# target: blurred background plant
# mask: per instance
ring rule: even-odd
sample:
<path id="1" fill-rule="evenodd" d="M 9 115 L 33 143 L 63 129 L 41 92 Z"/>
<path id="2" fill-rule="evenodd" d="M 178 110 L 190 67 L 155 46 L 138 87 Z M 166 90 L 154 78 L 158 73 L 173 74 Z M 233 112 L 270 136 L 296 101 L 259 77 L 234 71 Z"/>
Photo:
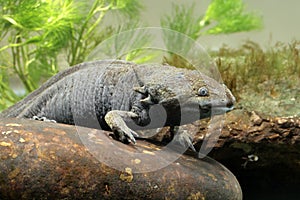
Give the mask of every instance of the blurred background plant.
<path id="1" fill-rule="evenodd" d="M 237 48 L 230 48 L 229 46 L 225 45 L 217 51 L 211 51 L 210 54 L 214 59 L 225 83 L 231 90 L 237 98 L 239 103 L 239 107 L 248 110 L 253 110 L 270 115 L 277 116 L 300 116 L 300 100 L 299 96 L 300 92 L 300 41 L 295 40 L 287 44 L 279 42 L 264 49 L 258 44 L 251 41 L 244 42 L 244 44 Z"/>
<path id="2" fill-rule="evenodd" d="M 136 19 L 138 17 L 142 7 L 138 0 L 101 0 L 87 1 L 65 0 L 0 0 L 0 45 L 0 110 L 5 108 L 14 103 L 30 92 L 37 88 L 39 84 L 58 72 L 59 69 L 58 64 L 61 57 L 65 58 L 66 62 L 71 66 L 84 61 L 92 49 L 119 29 L 120 24 L 108 25 L 104 25 L 104 18 L 108 13 L 113 13 L 113 16 L 120 16 L 123 18 L 122 23 Z M 20 94 L 13 90 L 10 84 L 13 75 L 13 81 L 20 81 L 25 89 L 25 93 Z"/>
<path id="3" fill-rule="evenodd" d="M 200 37 L 205 35 L 220 34 L 228 34 L 238 32 L 249 31 L 263 28 L 262 17 L 254 12 L 249 13 L 245 11 L 245 5 L 242 0 L 212 0 L 207 9 L 204 15 L 195 14 L 194 9 L 196 5 L 191 5 L 190 7 L 177 5 L 173 5 L 172 13 L 164 16 L 161 20 L 161 26 L 181 33 L 186 35 L 195 41 Z M 175 47 L 175 49 L 186 48 L 186 52 L 190 47 L 185 45 L 187 41 L 183 40 L 177 40 L 167 35 L 164 40 L 166 46 L 169 51 L 169 55 L 165 57 L 165 62 L 178 67 L 191 68 L 190 64 L 182 58 L 172 52 Z"/>

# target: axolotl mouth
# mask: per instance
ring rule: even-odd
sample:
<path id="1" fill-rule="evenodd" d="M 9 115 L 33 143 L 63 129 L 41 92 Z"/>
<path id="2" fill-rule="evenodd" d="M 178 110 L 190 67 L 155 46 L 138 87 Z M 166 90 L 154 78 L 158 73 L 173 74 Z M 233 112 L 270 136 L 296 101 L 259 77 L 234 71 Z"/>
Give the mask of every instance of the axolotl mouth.
<path id="1" fill-rule="evenodd" d="M 234 109 L 234 106 L 233 105 L 229 107 L 225 106 L 218 106 L 220 105 L 214 106 L 209 105 L 205 106 L 199 106 L 200 115 L 200 119 L 206 118 L 216 115 L 221 115 L 226 113 Z"/>

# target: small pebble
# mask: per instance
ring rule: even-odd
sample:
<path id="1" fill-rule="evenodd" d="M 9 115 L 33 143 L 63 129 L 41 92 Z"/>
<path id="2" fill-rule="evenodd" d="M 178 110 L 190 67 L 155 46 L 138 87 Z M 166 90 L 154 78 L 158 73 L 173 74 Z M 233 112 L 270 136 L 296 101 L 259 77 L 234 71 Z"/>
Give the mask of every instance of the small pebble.
<path id="1" fill-rule="evenodd" d="M 283 118 L 279 118 L 278 120 L 277 118 L 277 122 L 280 126 L 281 125 L 288 122 L 288 120 Z"/>
<path id="2" fill-rule="evenodd" d="M 4 142 L 0 142 L 0 146 L 8 147 L 11 146 L 11 143 Z"/>
<path id="3" fill-rule="evenodd" d="M 261 125 L 261 124 L 263 120 L 262 118 L 253 111 L 252 110 L 250 119 L 253 124 L 257 126 Z"/>
<path id="4" fill-rule="evenodd" d="M 19 142 L 22 143 L 26 142 L 25 139 L 21 138 L 20 137 Z"/>
<path id="5" fill-rule="evenodd" d="M 267 137 L 270 139 L 275 139 L 281 136 L 278 134 L 274 134 Z"/>

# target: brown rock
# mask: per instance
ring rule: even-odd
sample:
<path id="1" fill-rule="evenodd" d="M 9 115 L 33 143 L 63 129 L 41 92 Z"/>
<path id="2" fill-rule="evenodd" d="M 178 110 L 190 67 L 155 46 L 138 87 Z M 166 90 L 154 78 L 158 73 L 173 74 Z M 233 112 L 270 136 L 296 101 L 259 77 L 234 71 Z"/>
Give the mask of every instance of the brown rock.
<path id="1" fill-rule="evenodd" d="M 85 128 L 81 129 L 86 135 L 86 141 L 79 137 L 74 126 L 20 119 L 0 119 L 0 133 L 12 131 L 8 134 L 0 134 L 0 180 L 0 199 L 206 199 L 210 200 L 242 199 L 242 193 L 236 178 L 222 165 L 207 157 L 201 160 L 191 156 L 179 156 L 178 159 L 163 168 L 149 172 L 142 170 L 148 168 L 144 158 L 149 156 L 149 162 L 155 166 L 158 153 L 163 148 L 141 140 L 137 140 L 137 145 L 125 145 L 108 137 L 108 132 Z M 117 170 L 97 160 L 99 155 L 107 156 L 108 160 L 114 161 L 120 155 L 124 162 L 119 160 L 123 170 Z M 161 162 L 176 154 L 174 151 L 169 151 Z M 92 148 L 89 152 L 82 142 L 90 142 Z M 135 173 L 137 169 L 141 169 L 142 173 Z M 137 152 L 141 157 L 135 158 Z M 126 162 L 133 163 L 130 167 Z"/>

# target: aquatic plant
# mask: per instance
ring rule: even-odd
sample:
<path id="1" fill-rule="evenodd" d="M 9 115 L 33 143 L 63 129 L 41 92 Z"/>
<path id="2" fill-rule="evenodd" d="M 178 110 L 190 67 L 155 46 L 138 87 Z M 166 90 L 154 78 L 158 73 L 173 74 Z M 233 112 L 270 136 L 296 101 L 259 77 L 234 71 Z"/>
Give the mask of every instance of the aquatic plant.
<path id="1" fill-rule="evenodd" d="M 161 26 L 181 33 L 186 35 L 192 39 L 195 40 L 204 35 L 226 34 L 254 30 L 263 28 L 262 21 L 262 17 L 255 12 L 246 12 L 245 9 L 246 6 L 242 0 L 212 0 L 204 14 L 195 13 L 194 11 L 195 5 L 187 6 L 174 4 L 171 15 L 167 14 L 161 18 Z M 167 34 L 164 40 L 166 46 L 170 52 L 168 56 L 165 57 L 165 62 L 178 67 L 183 67 L 190 68 L 189 63 L 171 51 L 175 48 L 186 48 L 186 41 L 182 40 L 177 40 Z"/>
<path id="2" fill-rule="evenodd" d="M 19 100 L 22 96 L 11 89 L 10 84 L 11 76 L 18 76 L 14 80 L 19 80 L 25 88 L 25 94 L 36 89 L 41 82 L 58 72 L 58 64 L 59 60 L 64 60 L 70 66 L 84 61 L 86 57 L 92 49 L 114 32 L 115 28 L 109 25 L 103 25 L 104 17 L 109 13 L 113 12 L 124 17 L 132 19 L 137 18 L 141 9 L 141 5 L 138 0 L 101 0 L 87 1 L 63 0 L 0 0 L 0 79 L 0 110 Z"/>
<path id="3" fill-rule="evenodd" d="M 282 116 L 293 115 L 300 116 L 300 101 L 299 97 L 300 91 L 299 87 L 300 83 L 300 41 L 295 40 L 287 44 L 279 42 L 264 49 L 258 44 L 251 41 L 247 41 L 238 48 L 230 48 L 229 46 L 225 45 L 217 51 L 210 53 L 215 60 L 222 75 L 224 81 L 238 99 L 241 107 L 250 110 L 255 110 L 273 115 Z"/>

